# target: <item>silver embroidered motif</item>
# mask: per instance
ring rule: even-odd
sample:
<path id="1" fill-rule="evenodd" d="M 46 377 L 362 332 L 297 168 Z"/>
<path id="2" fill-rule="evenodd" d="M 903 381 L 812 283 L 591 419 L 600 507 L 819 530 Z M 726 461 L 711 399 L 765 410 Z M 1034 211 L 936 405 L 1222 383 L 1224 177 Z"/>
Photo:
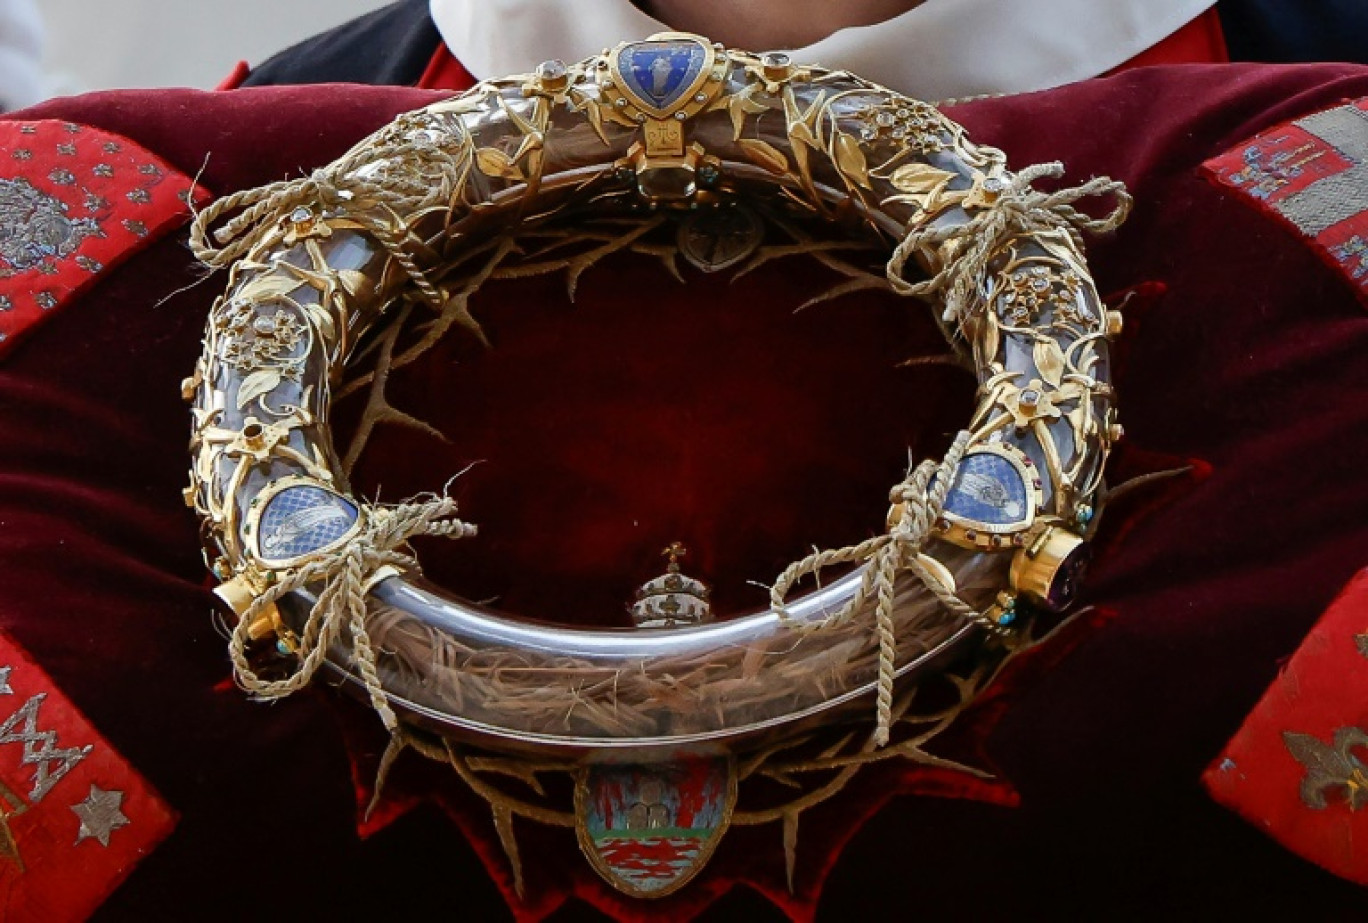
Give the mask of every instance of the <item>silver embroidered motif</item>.
<path id="1" fill-rule="evenodd" d="M 72 218 L 67 215 L 67 205 L 60 200 L 37 189 L 23 178 L 13 179 L 0 179 L 0 259 L 5 265 L 0 265 L 0 277 L 5 277 L 68 257 L 77 250 L 84 239 L 100 233 L 98 222 L 91 218 Z"/>
<path id="2" fill-rule="evenodd" d="M 71 806 L 71 810 L 81 819 L 75 846 L 87 839 L 94 839 L 104 847 L 108 848 L 111 834 L 116 830 L 129 825 L 132 821 L 121 811 L 124 793 L 116 790 L 105 791 L 92 784 L 88 795 L 85 800 Z"/>
<path id="3" fill-rule="evenodd" d="M 1325 178 L 1277 203 L 1276 209 L 1308 236 L 1317 236 L 1329 228 L 1362 212 L 1367 203 L 1363 189 L 1368 188 L 1368 115 L 1355 106 L 1344 106 L 1311 115 L 1295 122 L 1297 126 L 1328 143 L 1342 155 L 1357 163 L 1348 170 Z"/>
<path id="4" fill-rule="evenodd" d="M 92 745 L 69 748 L 58 748 L 57 732 L 50 730 L 38 730 L 38 720 L 41 707 L 46 698 L 46 693 L 38 693 L 31 697 L 0 726 L 0 744 L 20 743 L 23 747 L 20 765 L 35 767 L 29 797 L 32 802 L 41 801 L 54 785 L 95 749 Z"/>

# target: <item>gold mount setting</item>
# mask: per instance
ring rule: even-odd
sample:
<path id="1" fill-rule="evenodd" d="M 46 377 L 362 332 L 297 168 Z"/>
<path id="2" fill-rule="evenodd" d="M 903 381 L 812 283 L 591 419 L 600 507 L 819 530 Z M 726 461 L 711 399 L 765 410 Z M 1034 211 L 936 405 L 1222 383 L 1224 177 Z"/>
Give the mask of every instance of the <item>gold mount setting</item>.
<path id="1" fill-rule="evenodd" d="M 606 117 L 622 126 L 639 128 L 641 140 L 630 149 L 627 158 L 644 195 L 657 201 L 689 200 L 696 191 L 696 175 L 706 156 L 703 146 L 687 144 L 685 123 L 707 109 L 724 90 L 728 71 L 724 48 L 684 33 L 661 33 L 644 42 L 625 43 L 603 54 L 596 66 L 607 75 L 599 82 Z M 651 63 L 641 67 L 642 58 Z"/>

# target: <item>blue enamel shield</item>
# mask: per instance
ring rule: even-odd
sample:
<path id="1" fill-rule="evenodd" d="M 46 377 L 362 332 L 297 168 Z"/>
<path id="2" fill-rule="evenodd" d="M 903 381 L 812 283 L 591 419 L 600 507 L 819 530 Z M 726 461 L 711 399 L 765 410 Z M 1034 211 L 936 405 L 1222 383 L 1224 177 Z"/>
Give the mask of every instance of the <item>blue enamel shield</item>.
<path id="1" fill-rule="evenodd" d="M 358 521 L 359 511 L 354 504 L 330 490 L 307 484 L 285 487 L 268 500 L 260 515 L 257 542 L 261 557 L 268 561 L 288 561 L 329 547 L 347 535 Z"/>
<path id="2" fill-rule="evenodd" d="M 624 85 L 622 89 L 644 109 L 667 113 L 685 100 L 707 64 L 708 48 L 700 42 L 686 39 L 629 43 L 617 52 L 616 68 Z"/>
<path id="3" fill-rule="evenodd" d="M 997 527 L 1010 527 L 1029 523 L 1034 512 L 1024 476 L 1006 457 L 992 452 L 967 453 L 960 465 L 944 503 L 944 511 L 960 519 Z"/>

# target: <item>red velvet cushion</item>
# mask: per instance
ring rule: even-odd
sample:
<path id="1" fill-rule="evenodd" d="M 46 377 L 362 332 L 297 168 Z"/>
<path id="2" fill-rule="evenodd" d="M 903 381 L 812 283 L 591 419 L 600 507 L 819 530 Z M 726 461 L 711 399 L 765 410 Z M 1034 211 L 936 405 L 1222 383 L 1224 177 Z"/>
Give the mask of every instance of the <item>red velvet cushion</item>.
<path id="1" fill-rule="evenodd" d="M 953 114 L 1018 164 L 1063 158 L 1073 179 L 1107 172 L 1132 184 L 1139 206 L 1122 233 L 1090 250 L 1104 292 L 1159 280 L 1169 293 L 1130 331 L 1121 405 L 1130 439 L 1144 449 L 1210 461 L 1212 477 L 1134 527 L 1098 566 L 1087 595 L 1118 614 L 1091 642 L 1017 695 L 988 748 L 1022 797 L 1017 810 L 958 801 L 899 798 L 858 833 L 836 866 L 822 905 L 829 919 L 869 914 L 1126 916 L 1178 905 L 1193 913 L 1346 915 L 1362 894 L 1280 850 L 1201 795 L 1197 777 L 1368 548 L 1368 362 L 1368 321 L 1347 285 L 1284 229 L 1198 176 L 1200 162 L 1272 123 L 1368 92 L 1368 70 L 1344 65 L 1296 68 L 1202 67 L 1145 70 L 1042 94 L 963 105 Z M 617 622 L 633 585 L 656 569 L 658 547 L 680 538 L 727 610 L 752 604 L 745 580 L 765 580 L 811 543 L 854 539 L 880 527 L 885 491 L 907 456 L 935 451 L 967 417 L 971 388 L 963 373 L 891 366 L 936 346 L 926 307 L 858 296 L 790 315 L 816 279 L 782 265 L 736 283 L 694 277 L 683 288 L 646 262 L 623 258 L 589 272 L 573 307 L 550 279 L 490 288 L 477 308 L 497 349 L 484 355 L 455 340 L 400 378 L 395 402 L 443 426 L 452 446 L 393 431 L 358 479 L 389 499 L 436 486 L 470 459 L 485 460 L 459 483 L 465 513 L 485 528 L 481 539 L 460 547 L 423 549 L 439 579 L 530 615 Z M 228 672 L 188 513 L 180 503 L 189 420 L 177 387 L 191 366 L 218 277 L 173 295 L 200 276 L 180 242 L 167 239 L 119 269 L 96 291 L 37 331 L 0 366 L 0 621 L 183 816 L 178 828 L 106 905 L 111 918 L 224 917 L 387 911 L 493 914 L 503 903 L 458 832 L 431 811 L 412 814 L 363 845 L 355 840 L 345 753 L 325 699 L 307 695 L 264 708 L 219 685 Z M 128 135 L 192 174 L 223 193 L 325 163 L 393 113 L 434 98 L 419 91 L 347 88 L 107 94 L 49 103 L 35 114 L 89 123 Z M 733 831 L 695 894 L 720 890 L 734 873 L 783 878 L 777 829 Z M 857 789 L 804 819 L 800 879 L 811 896 L 829 838 L 872 797 Z M 523 853 L 568 889 L 582 874 L 572 835 L 550 831 Z M 752 897 L 734 893 L 714 914 L 765 916 Z M 886 771 L 862 778 L 864 786 L 896 784 Z"/>

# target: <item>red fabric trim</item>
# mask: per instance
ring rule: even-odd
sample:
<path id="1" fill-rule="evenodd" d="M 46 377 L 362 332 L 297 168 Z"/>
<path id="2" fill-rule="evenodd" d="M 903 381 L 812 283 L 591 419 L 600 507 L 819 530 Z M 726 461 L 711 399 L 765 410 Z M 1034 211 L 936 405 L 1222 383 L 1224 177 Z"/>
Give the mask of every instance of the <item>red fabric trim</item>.
<path id="1" fill-rule="evenodd" d="M 1309 115 L 1271 128 L 1203 164 L 1203 175 L 1218 188 L 1233 190 L 1239 197 L 1289 229 L 1306 242 L 1320 260 L 1348 282 L 1363 305 L 1368 306 L 1368 195 L 1361 193 L 1351 200 L 1360 209 L 1321 231 L 1299 225 L 1295 211 L 1285 212 L 1283 203 L 1325 181 L 1341 176 L 1365 162 L 1362 145 L 1345 144 L 1343 150 L 1299 124 Z M 1349 103 L 1345 108 L 1357 109 L 1360 116 L 1368 115 L 1368 96 Z"/>
<path id="2" fill-rule="evenodd" d="M 1133 68 L 1161 65 L 1195 63 L 1228 63 L 1230 59 L 1218 13 L 1214 6 L 1207 11 L 1158 43 L 1135 56 L 1108 73 L 1113 74 Z"/>
<path id="3" fill-rule="evenodd" d="M 239 60 L 230 73 L 223 78 L 219 84 L 214 87 L 215 91 L 225 91 L 239 88 L 251 73 L 251 69 L 247 61 Z"/>
<path id="4" fill-rule="evenodd" d="M 8 635 L 0 635 L 0 816 L 0 919 L 12 922 L 85 919 L 175 826 L 177 816 L 126 760 L 98 733 L 40 667 Z"/>
<path id="5" fill-rule="evenodd" d="M 426 69 L 416 85 L 421 89 L 440 89 L 462 91 L 475 85 L 477 79 L 451 54 L 444 42 L 439 44 Z"/>
<path id="6" fill-rule="evenodd" d="M 1368 886 L 1368 726 L 1368 570 L 1363 570 L 1349 583 L 1271 686 L 1203 779 L 1212 796 L 1291 850 L 1344 878 Z"/>
<path id="7" fill-rule="evenodd" d="M 0 250 L 0 357 L 6 354 L 31 329 L 80 296 L 106 271 L 189 218 L 186 200 L 191 194 L 192 180 L 127 138 L 62 120 L 0 121 L 0 150 L 10 155 L 0 160 L 0 186 L 7 210 L 27 217 Z M 196 203 L 211 197 L 201 186 L 193 192 Z"/>

